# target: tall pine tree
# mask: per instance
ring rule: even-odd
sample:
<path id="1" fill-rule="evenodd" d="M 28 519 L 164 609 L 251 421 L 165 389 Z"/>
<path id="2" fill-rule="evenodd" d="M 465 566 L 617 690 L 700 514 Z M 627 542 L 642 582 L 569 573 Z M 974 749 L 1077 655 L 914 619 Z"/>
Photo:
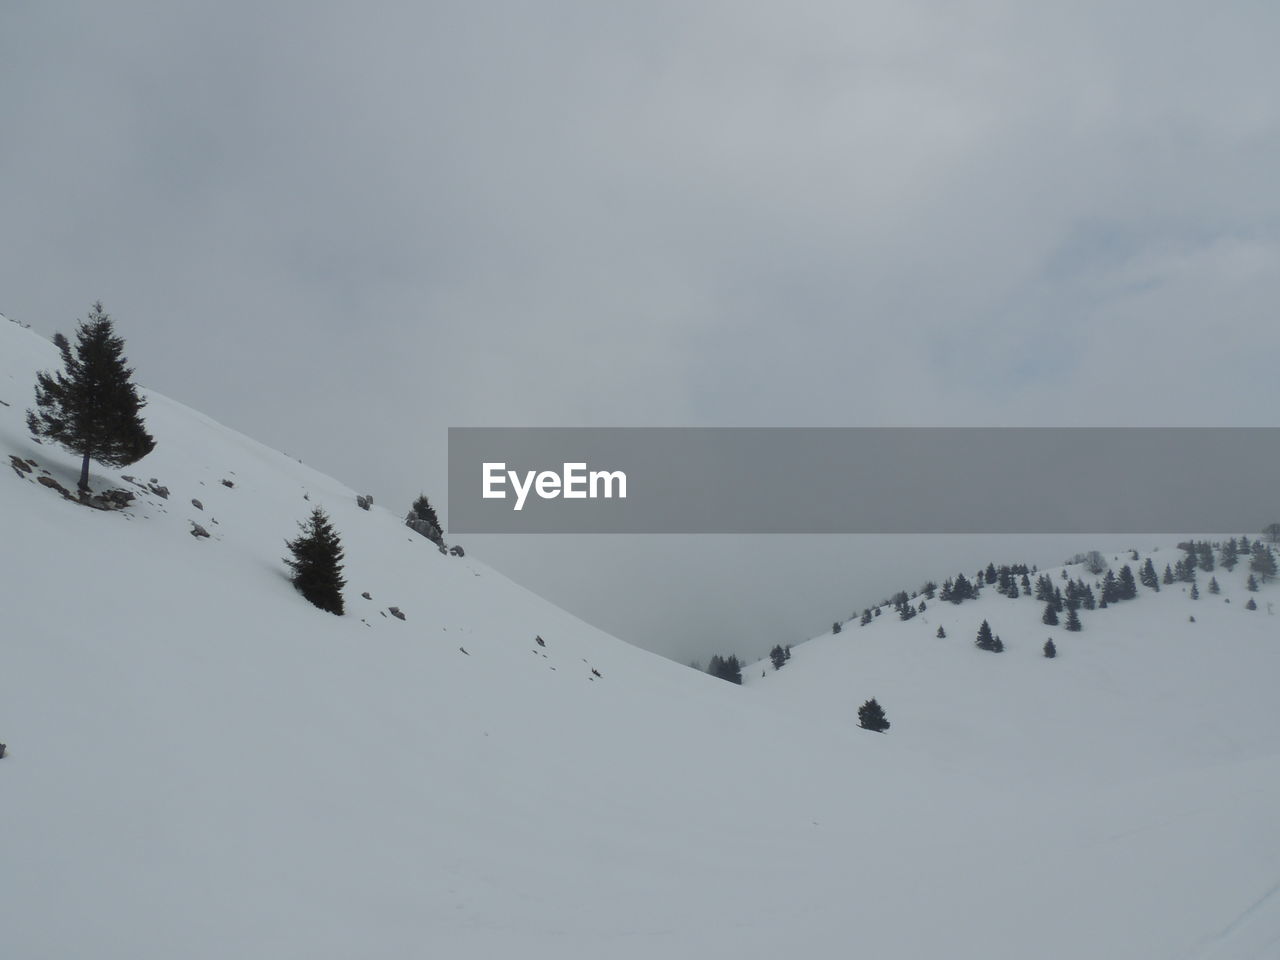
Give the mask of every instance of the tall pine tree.
<path id="1" fill-rule="evenodd" d="M 306 523 L 299 523 L 302 532 L 300 536 L 286 543 L 293 556 L 284 560 L 292 571 L 291 581 L 307 600 L 321 609 L 336 615 L 344 614 L 342 588 L 346 582 L 342 575 L 342 560 L 344 555 L 340 539 L 324 511 L 317 506 Z"/>
<path id="2" fill-rule="evenodd" d="M 864 703 L 859 709 L 858 713 L 859 719 L 859 724 L 862 728 L 878 732 L 886 732 L 890 727 L 890 723 L 887 719 L 883 709 L 873 697 Z"/>
<path id="3" fill-rule="evenodd" d="M 123 353 L 124 341 L 115 335 L 112 321 L 99 302 L 93 305 L 87 320 L 78 324 L 74 349 L 63 334 L 55 334 L 54 343 L 61 352 L 64 370 L 54 373 L 38 372 L 35 390 L 36 408 L 27 412 L 27 426 L 34 435 L 52 440 L 83 457 L 78 487 L 82 494 L 87 492 L 90 460 L 95 460 L 109 467 L 122 467 L 140 460 L 154 449 L 155 441 L 147 432 L 139 413 L 146 402 L 140 397 Z"/>

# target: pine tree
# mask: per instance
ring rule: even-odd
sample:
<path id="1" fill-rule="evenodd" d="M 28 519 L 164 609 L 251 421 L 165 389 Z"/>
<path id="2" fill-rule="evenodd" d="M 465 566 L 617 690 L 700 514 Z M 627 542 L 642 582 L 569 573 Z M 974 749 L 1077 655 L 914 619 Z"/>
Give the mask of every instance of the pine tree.
<path id="1" fill-rule="evenodd" d="M 1055 658 L 1057 653 L 1055 645 L 1051 637 L 1045 641 L 1043 648 L 1043 655 L 1047 658 Z"/>
<path id="2" fill-rule="evenodd" d="M 1198 585 L 1193 582 L 1190 593 L 1190 598 L 1194 600 L 1199 599 L 1200 595 L 1198 589 Z"/>
<path id="3" fill-rule="evenodd" d="M 1255 611 L 1257 607 L 1256 601 L 1251 597 L 1246 604 L 1244 608 L 1251 611 Z"/>
<path id="4" fill-rule="evenodd" d="M 1139 578 L 1142 585 L 1158 592 L 1160 588 L 1158 576 L 1154 568 L 1151 558 L 1147 557 L 1140 569 Z"/>
<path id="5" fill-rule="evenodd" d="M 978 631 L 975 644 L 979 649 L 987 651 L 995 651 L 994 638 L 989 624 L 987 620 L 983 620 Z"/>
<path id="6" fill-rule="evenodd" d="M 1118 585 L 1119 592 L 1118 599 L 1125 600 L 1135 599 L 1137 595 L 1137 588 L 1133 573 L 1130 567 L 1126 564 L 1120 570 Z"/>
<path id="7" fill-rule="evenodd" d="M 1277 576 L 1277 562 L 1272 549 L 1260 540 L 1256 540 L 1252 549 L 1250 564 L 1250 570 L 1259 575 L 1262 582 L 1269 582 Z"/>
<path id="8" fill-rule="evenodd" d="M 770 658 L 775 670 L 780 670 L 785 663 L 787 658 L 786 654 L 781 645 L 776 645 L 770 652 Z"/>
<path id="9" fill-rule="evenodd" d="M 154 449 L 155 444 L 139 414 L 145 403 L 131 379 L 133 372 L 123 354 L 124 341 L 114 333 L 113 323 L 100 302 L 93 305 L 87 320 L 78 324 L 74 349 L 63 334 L 55 335 L 54 344 L 60 349 L 64 370 L 53 374 L 38 372 L 35 390 L 36 409 L 27 411 L 27 426 L 33 435 L 53 440 L 82 457 L 78 490 L 87 494 L 90 460 L 112 467 L 126 466 L 140 460 Z"/>
<path id="10" fill-rule="evenodd" d="M 1079 632 L 1083 629 L 1077 611 L 1073 609 L 1068 612 L 1064 627 L 1069 632 Z"/>
<path id="11" fill-rule="evenodd" d="M 943 627 L 939 625 L 936 635 L 937 638 L 946 638 L 946 633 Z"/>
<path id="12" fill-rule="evenodd" d="M 1169 564 L 1167 564 L 1162 578 L 1162 583 L 1165 585 L 1172 585 L 1175 581 L 1175 577 Z"/>
<path id="13" fill-rule="evenodd" d="M 832 627 L 832 634 L 835 635 L 840 633 L 842 629 L 842 624 L 838 621 L 834 621 Z"/>
<path id="14" fill-rule="evenodd" d="M 993 652 L 1004 652 L 1005 647 L 1000 637 L 997 635 L 994 639 L 992 648 Z"/>
<path id="15" fill-rule="evenodd" d="M 1250 574 L 1246 583 L 1246 588 L 1251 592 L 1257 592 L 1259 588 L 1258 582 L 1256 578 L 1253 574 Z"/>
<path id="16" fill-rule="evenodd" d="M 1231 572 L 1238 562 L 1238 550 L 1235 538 L 1233 537 L 1228 540 L 1222 547 L 1222 554 L 1219 565 Z"/>
<path id="17" fill-rule="evenodd" d="M 735 654 L 724 657 L 713 655 L 709 662 L 707 672 L 715 677 L 738 685 L 742 683 L 741 665 Z"/>
<path id="18" fill-rule="evenodd" d="M 1049 625 L 1057 625 L 1059 622 L 1055 605 L 1051 600 L 1046 605 L 1042 618 L 1042 623 Z"/>
<path id="19" fill-rule="evenodd" d="M 1211 577 L 1208 588 L 1211 594 L 1218 595 L 1220 592 L 1220 586 L 1215 577 Z"/>
<path id="20" fill-rule="evenodd" d="M 867 607 L 864 611 L 860 619 L 860 625 L 864 626 L 870 623 L 872 619 L 871 609 Z"/>
<path id="21" fill-rule="evenodd" d="M 864 703 L 859 709 L 858 714 L 860 727 L 876 732 L 886 732 L 890 727 L 890 723 L 887 719 L 883 709 L 873 697 Z"/>
<path id="22" fill-rule="evenodd" d="M 341 577 L 343 553 L 340 539 L 322 508 L 316 507 L 307 521 L 299 524 L 302 534 L 294 540 L 285 542 L 294 556 L 283 561 L 292 569 L 291 581 L 307 600 L 321 609 L 336 615 L 342 615 L 344 611 L 342 589 L 346 581 Z"/>

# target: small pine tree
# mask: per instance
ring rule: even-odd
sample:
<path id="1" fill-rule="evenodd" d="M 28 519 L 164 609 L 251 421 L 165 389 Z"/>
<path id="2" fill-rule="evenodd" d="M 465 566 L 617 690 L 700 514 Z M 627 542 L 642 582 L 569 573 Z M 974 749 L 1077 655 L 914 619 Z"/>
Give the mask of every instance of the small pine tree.
<path id="1" fill-rule="evenodd" d="M 283 561 L 292 569 L 291 581 L 309 602 L 323 610 L 338 615 L 344 614 L 342 588 L 346 582 L 341 575 L 343 554 L 340 539 L 323 510 L 317 506 L 313 511 L 308 521 L 299 524 L 302 532 L 299 537 L 286 543 L 293 556 Z"/>
<path id="2" fill-rule="evenodd" d="M 1079 632 L 1083 629 L 1077 611 L 1072 608 L 1068 613 L 1064 626 L 1066 631 L 1071 632 Z"/>
<path id="3" fill-rule="evenodd" d="M 832 627 L 832 634 L 835 635 L 840 633 L 842 629 L 842 624 L 838 621 L 834 621 Z"/>
<path id="4" fill-rule="evenodd" d="M 1057 654 L 1056 647 L 1051 637 L 1045 641 L 1043 648 L 1043 655 L 1047 658 L 1055 658 Z"/>
<path id="5" fill-rule="evenodd" d="M 1167 563 L 1162 579 L 1162 583 L 1165 585 L 1169 585 L 1175 582 L 1175 578 L 1171 566 Z"/>
<path id="6" fill-rule="evenodd" d="M 992 652 L 1004 652 L 1005 647 L 1000 637 L 998 635 L 993 639 Z"/>
<path id="7" fill-rule="evenodd" d="M 1269 582 L 1277 577 L 1277 562 L 1273 550 L 1260 540 L 1255 540 L 1250 561 L 1250 570 L 1258 574 L 1263 582 Z"/>
<path id="8" fill-rule="evenodd" d="M 876 732 L 885 732 L 891 727 L 883 709 L 873 697 L 864 703 L 859 709 L 858 714 L 860 727 Z"/>
<path id="9" fill-rule="evenodd" d="M 1200 595 L 1198 589 L 1198 585 L 1193 582 L 1190 593 L 1190 598 L 1194 600 L 1199 599 Z"/>
<path id="10" fill-rule="evenodd" d="M 1251 592 L 1257 592 L 1260 587 L 1256 578 L 1253 574 L 1250 574 L 1246 583 L 1247 590 Z"/>
<path id="11" fill-rule="evenodd" d="M 770 658 L 775 670 L 780 670 L 787 660 L 786 654 L 781 645 L 776 645 L 770 652 Z"/>
<path id="12" fill-rule="evenodd" d="M 94 304 L 86 321 L 77 325 L 75 349 L 60 332 L 53 340 L 60 351 L 64 369 L 56 374 L 38 373 L 35 390 L 36 408 L 27 412 L 27 426 L 34 436 L 50 439 L 82 457 L 78 490 L 87 494 L 90 460 L 112 467 L 126 466 L 143 458 L 155 448 L 155 441 L 147 432 L 139 413 L 147 401 L 140 397 L 123 353 L 124 341 L 115 334 L 112 321 L 99 302 Z"/>
<path id="13" fill-rule="evenodd" d="M 724 657 L 713 655 L 709 661 L 707 673 L 718 678 L 738 685 L 742 683 L 741 665 L 735 654 Z"/>
<path id="14" fill-rule="evenodd" d="M 1257 605 L 1254 598 L 1250 598 L 1246 604 L 1245 609 L 1253 611 L 1257 609 Z"/>
<path id="15" fill-rule="evenodd" d="M 1049 625 L 1057 625 L 1059 622 L 1055 605 L 1051 599 L 1046 605 L 1042 618 L 1042 623 Z"/>
<path id="16" fill-rule="evenodd" d="M 946 634 L 945 629 L 941 626 L 939 626 L 936 635 L 937 638 L 945 638 Z"/>
<path id="17" fill-rule="evenodd" d="M 1214 595 L 1220 594 L 1220 586 L 1215 577 L 1211 577 L 1208 587 L 1210 593 Z"/>
<path id="18" fill-rule="evenodd" d="M 975 640 L 975 644 L 979 649 L 987 651 L 994 651 L 994 638 L 989 624 L 987 620 L 983 620 L 980 626 Z"/>

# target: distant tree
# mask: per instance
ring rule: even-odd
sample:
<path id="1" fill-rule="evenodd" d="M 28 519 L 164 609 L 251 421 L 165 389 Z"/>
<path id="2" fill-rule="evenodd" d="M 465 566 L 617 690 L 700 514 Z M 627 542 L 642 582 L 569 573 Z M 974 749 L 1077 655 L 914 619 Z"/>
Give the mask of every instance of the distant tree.
<path id="1" fill-rule="evenodd" d="M 1057 625 L 1059 621 L 1056 608 L 1053 602 L 1051 601 L 1046 603 L 1045 609 L 1042 615 L 1042 623 L 1049 625 Z"/>
<path id="2" fill-rule="evenodd" d="M 1122 566 L 1120 572 L 1118 580 L 1118 599 L 1125 600 L 1135 599 L 1137 595 L 1137 588 L 1133 573 L 1128 564 Z"/>
<path id="3" fill-rule="evenodd" d="M 1246 588 L 1251 592 L 1257 592 L 1260 587 L 1256 578 L 1253 574 L 1250 574 L 1246 583 Z"/>
<path id="4" fill-rule="evenodd" d="M 1158 592 L 1160 588 L 1159 579 L 1154 567 L 1152 560 L 1149 556 L 1140 567 L 1139 579 L 1142 585 Z"/>
<path id="5" fill-rule="evenodd" d="M 1193 583 L 1191 587 L 1190 596 L 1191 599 L 1195 600 L 1199 599 L 1200 596 L 1197 584 Z"/>
<path id="6" fill-rule="evenodd" d="M 770 658 L 775 670 L 780 670 L 785 663 L 787 658 L 786 653 L 781 645 L 776 645 L 770 652 Z"/>
<path id="7" fill-rule="evenodd" d="M 1237 542 L 1233 536 L 1223 545 L 1221 553 L 1220 565 L 1228 571 L 1232 571 L 1238 562 L 1238 553 Z"/>
<path id="8" fill-rule="evenodd" d="M 992 652 L 1004 652 L 1005 647 L 1000 637 L 997 635 L 993 639 Z"/>
<path id="9" fill-rule="evenodd" d="M 1162 578 L 1162 583 L 1165 585 L 1169 585 L 1175 583 L 1175 576 L 1169 564 L 1167 564 Z"/>
<path id="10" fill-rule="evenodd" d="M 984 573 L 985 580 L 987 584 L 994 584 L 997 579 L 997 570 L 994 563 L 989 563 Z"/>
<path id="11" fill-rule="evenodd" d="M 863 613 L 860 620 L 860 625 L 864 626 L 870 623 L 872 619 L 870 608 L 866 608 Z"/>
<path id="12" fill-rule="evenodd" d="M 1257 605 L 1254 598 L 1249 598 L 1248 602 L 1245 605 L 1245 609 L 1252 611 L 1257 610 Z"/>
<path id="13" fill-rule="evenodd" d="M 301 535 L 292 541 L 285 541 L 293 556 L 284 560 L 291 570 L 291 581 L 307 600 L 322 610 L 338 615 L 344 614 L 342 588 L 346 582 L 342 576 L 342 560 L 344 555 L 340 539 L 324 511 L 317 506 L 306 522 L 300 523 Z"/>
<path id="14" fill-rule="evenodd" d="M 1258 575 L 1264 583 L 1275 579 L 1277 574 L 1277 563 L 1275 555 L 1271 548 L 1260 541 L 1255 541 L 1251 553 L 1250 570 Z"/>
<path id="15" fill-rule="evenodd" d="M 741 665 L 735 654 L 724 657 L 713 655 L 709 662 L 707 672 L 723 680 L 740 685 L 742 682 Z"/>
<path id="16" fill-rule="evenodd" d="M 1098 550 L 1093 550 L 1088 552 L 1085 556 L 1084 562 L 1088 571 L 1092 574 L 1096 576 L 1102 573 L 1106 570 L 1108 565 L 1106 560 Z"/>
<path id="17" fill-rule="evenodd" d="M 940 625 L 938 628 L 936 635 L 937 638 L 945 638 L 946 634 L 945 629 Z"/>
<path id="18" fill-rule="evenodd" d="M 1055 658 L 1057 654 L 1056 647 L 1051 637 L 1045 641 L 1043 648 L 1043 655 L 1047 658 Z"/>
<path id="19" fill-rule="evenodd" d="M 834 621 L 832 627 L 832 633 L 833 635 L 841 633 L 842 628 L 842 624 L 838 621 Z"/>
<path id="20" fill-rule="evenodd" d="M 61 353 L 63 371 L 52 373 L 38 372 L 35 389 L 36 409 L 26 411 L 26 424 L 33 435 L 54 441 L 82 458 L 78 489 L 87 494 L 90 460 L 112 467 L 126 466 L 144 458 L 156 445 L 139 414 L 146 401 L 140 397 L 123 353 L 124 341 L 115 334 L 113 323 L 100 302 L 94 304 L 87 319 L 77 325 L 75 349 L 61 333 L 56 334 L 53 341 Z"/>
<path id="21" fill-rule="evenodd" d="M 1205 541 L 1197 544 L 1197 564 L 1200 570 L 1204 572 L 1212 572 L 1215 568 L 1214 552 L 1212 546 L 1209 542 Z"/>
<path id="22" fill-rule="evenodd" d="M 1210 593 L 1214 595 L 1220 594 L 1220 586 L 1215 577 L 1211 577 L 1208 587 Z"/>
<path id="23" fill-rule="evenodd" d="M 1082 626 L 1077 611 L 1072 608 L 1068 613 L 1064 626 L 1065 630 L 1069 632 L 1081 632 Z"/>
<path id="24" fill-rule="evenodd" d="M 994 638 L 988 621 L 984 619 L 980 626 L 975 640 L 975 644 L 979 649 L 987 651 L 994 651 L 995 647 Z"/>
<path id="25" fill-rule="evenodd" d="M 890 727 L 890 723 L 887 719 L 883 709 L 873 697 L 864 703 L 859 709 L 858 714 L 860 727 L 876 732 L 886 732 Z"/>
<path id="26" fill-rule="evenodd" d="M 917 615 L 913 606 L 909 603 L 903 603 L 898 609 L 900 620 L 905 621 L 912 619 Z"/>
<path id="27" fill-rule="evenodd" d="M 1280 543 L 1280 522 L 1273 522 L 1264 527 L 1261 532 L 1268 542 L 1275 544 Z"/>
<path id="28" fill-rule="evenodd" d="M 786 644 L 784 648 L 785 661 L 789 661 L 792 655 L 791 646 L 790 644 Z"/>

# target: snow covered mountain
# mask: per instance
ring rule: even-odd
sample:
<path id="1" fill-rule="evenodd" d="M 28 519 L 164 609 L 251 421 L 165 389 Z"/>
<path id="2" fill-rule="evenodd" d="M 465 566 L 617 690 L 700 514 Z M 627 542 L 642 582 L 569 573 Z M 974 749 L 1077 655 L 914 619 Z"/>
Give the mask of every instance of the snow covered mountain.
<path id="1" fill-rule="evenodd" d="M 0 487 L 2 658 L 0 662 L 0 802 L 5 826 L 0 884 L 0 942 L 5 958 L 752 957 L 1268 958 L 1280 951 L 1280 704 L 1273 689 L 1280 670 L 1279 590 L 1267 583 L 1245 611 L 1247 564 L 1216 575 L 1224 591 L 1192 601 L 1177 584 L 1084 616 L 1078 635 L 1039 623 L 1043 604 L 993 593 L 956 605 L 938 601 L 907 622 L 892 613 L 796 647 L 783 669 L 757 663 L 735 687 L 623 644 L 539 599 L 473 559 L 444 556 L 381 506 L 360 510 L 353 490 L 159 395 L 149 393 L 145 417 L 158 449 L 131 469 L 94 471 L 91 485 L 135 494 L 127 510 L 95 510 L 63 499 L 79 472 L 75 456 L 30 438 L 23 422 L 36 370 L 57 367 L 54 347 L 19 325 L 0 321 L 0 458 L 12 468 Z M 337 618 L 312 607 L 287 583 L 283 544 L 315 505 L 327 510 L 346 546 L 347 616 Z M 885 737 L 856 728 L 857 705 L 875 695 L 894 724 Z M 983 618 L 1004 638 L 1005 653 L 980 652 L 971 642 Z M 1154 554 L 1160 569 L 1179 554 L 1171 542 Z M 1046 661 L 1039 647 L 1052 634 L 1061 654 Z"/>

